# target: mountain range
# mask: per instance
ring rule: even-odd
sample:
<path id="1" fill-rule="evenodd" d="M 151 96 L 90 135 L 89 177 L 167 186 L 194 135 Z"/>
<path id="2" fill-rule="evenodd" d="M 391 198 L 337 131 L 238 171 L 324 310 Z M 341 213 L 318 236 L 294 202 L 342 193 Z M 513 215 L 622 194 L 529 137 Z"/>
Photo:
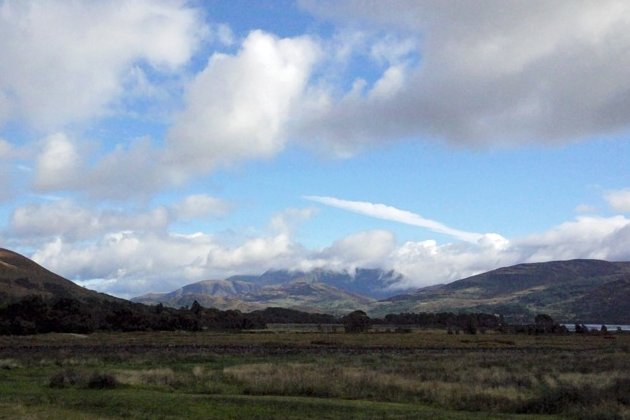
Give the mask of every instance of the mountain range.
<path id="1" fill-rule="evenodd" d="M 269 307 L 282 307 L 314 312 L 322 312 L 334 314 L 344 314 L 358 309 L 367 310 L 377 299 L 397 294 L 389 288 L 400 281 L 403 276 L 393 271 L 386 271 L 375 269 L 357 269 L 352 273 L 317 269 L 309 272 L 278 270 L 268 271 L 259 276 L 235 276 L 221 280 L 208 280 L 190 284 L 172 292 L 159 294 L 152 293 L 131 299 L 135 302 L 150 304 L 160 303 L 173 307 L 190 306 L 195 300 L 203 306 L 224 309 L 238 309 L 246 311 L 262 309 Z"/>
<path id="2" fill-rule="evenodd" d="M 393 288 L 403 277 L 394 271 L 357 269 L 353 274 L 319 270 L 308 272 L 270 271 L 260 276 L 237 276 L 224 280 L 214 280 L 195 283 L 169 293 L 145 295 L 132 300 L 149 304 L 161 303 L 175 307 L 189 305 L 196 300 L 201 304 L 225 309 L 232 308 L 250 310 L 273 306 L 336 314 L 342 314 L 354 309 L 362 309 L 372 316 L 383 316 L 389 313 L 414 312 L 481 312 L 501 314 L 510 322 L 529 322 L 539 313 L 546 313 L 558 320 L 588 322 L 630 323 L 630 262 L 613 262 L 580 259 L 576 260 L 523 264 L 501 268 L 446 284 L 435 285 L 400 294 Z"/>
<path id="3" fill-rule="evenodd" d="M 580 259 L 576 260 L 523 264 L 501 268 L 446 284 L 436 285 L 397 293 L 395 287 L 403 278 L 398 272 L 373 269 L 358 269 L 353 273 L 316 270 L 307 272 L 269 271 L 261 275 L 234 276 L 226 279 L 200 281 L 169 293 L 154 293 L 141 296 L 131 301 L 148 304 L 162 304 L 173 307 L 190 306 L 196 301 L 205 307 L 248 311 L 273 307 L 279 307 L 339 315 L 359 309 L 366 311 L 371 316 L 383 316 L 389 313 L 414 312 L 480 312 L 501 314 L 510 322 L 529 321 L 538 313 L 547 313 L 558 321 L 594 323 L 619 323 L 630 324 L 630 262 L 613 262 Z M 0 307 L 29 295 L 38 295 L 47 298 L 69 298 L 88 303 L 97 303 L 101 305 L 124 304 L 125 300 L 86 289 L 44 268 L 20 254 L 0 248 Z"/>

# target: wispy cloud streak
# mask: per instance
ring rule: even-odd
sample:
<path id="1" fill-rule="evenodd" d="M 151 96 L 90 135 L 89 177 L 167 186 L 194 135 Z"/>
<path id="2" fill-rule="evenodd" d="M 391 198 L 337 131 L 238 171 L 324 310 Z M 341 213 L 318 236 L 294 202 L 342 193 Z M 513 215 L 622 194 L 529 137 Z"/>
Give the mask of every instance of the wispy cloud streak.
<path id="1" fill-rule="evenodd" d="M 360 214 L 372 217 L 420 227 L 428 229 L 434 232 L 445 234 L 466 242 L 477 243 L 484 236 L 479 233 L 464 231 L 452 228 L 434 220 L 428 219 L 414 213 L 383 204 L 359 201 L 352 201 L 323 196 L 304 196 L 305 199 L 329 206 Z"/>

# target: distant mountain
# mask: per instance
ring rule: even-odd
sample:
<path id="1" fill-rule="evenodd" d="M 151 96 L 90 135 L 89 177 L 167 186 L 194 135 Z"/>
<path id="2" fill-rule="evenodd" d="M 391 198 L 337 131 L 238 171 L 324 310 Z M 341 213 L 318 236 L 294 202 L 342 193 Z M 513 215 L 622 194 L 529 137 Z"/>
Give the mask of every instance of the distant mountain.
<path id="1" fill-rule="evenodd" d="M 270 270 L 259 276 L 232 276 L 228 280 L 238 280 L 253 283 L 260 286 L 284 284 L 299 280 L 323 283 L 351 293 L 375 299 L 383 299 L 401 293 L 400 289 L 393 288 L 404 278 L 401 274 L 390 270 L 356 268 L 354 272 L 319 269 L 315 269 L 307 272 L 301 271 L 277 270 Z"/>
<path id="2" fill-rule="evenodd" d="M 571 260 L 526 264 L 502 268 L 443 285 L 427 287 L 408 294 L 391 297 L 372 305 L 370 313 L 374 315 L 403 312 L 473 311 L 503 314 L 512 321 L 531 319 L 537 313 L 546 313 L 558 320 L 570 321 L 624 323 L 630 323 L 630 262 L 611 262 L 596 260 Z"/>
<path id="3" fill-rule="evenodd" d="M 319 269 L 306 272 L 302 271 L 270 270 L 258 276 L 250 275 L 234 276 L 224 280 L 208 280 L 190 284 L 172 292 L 160 294 L 148 294 L 135 298 L 131 301 L 149 304 L 161 303 L 173 307 L 190 306 L 195 300 L 203 306 L 224 309 L 239 309 L 245 311 L 263 309 L 267 307 L 283 307 L 315 312 L 327 312 L 333 314 L 344 314 L 358 309 L 367 310 L 375 299 L 385 298 L 397 294 L 392 287 L 403 278 L 398 272 L 375 269 L 359 269 L 351 273 Z"/>
<path id="4" fill-rule="evenodd" d="M 244 311 L 248 311 L 260 309 L 264 309 L 263 306 L 252 303 L 243 302 L 240 298 L 248 293 L 260 288 L 261 287 L 248 281 L 233 279 L 225 280 L 207 280 L 194 283 L 185 286 L 172 292 L 166 293 L 150 293 L 131 299 L 134 302 L 152 305 L 159 303 L 176 308 L 187 306 L 191 306 L 194 301 L 205 307 L 212 307 L 220 309 L 238 309 Z"/>
<path id="5" fill-rule="evenodd" d="M 124 300 L 86 289 L 42 267 L 33 261 L 19 254 L 9 250 L 0 248 L 0 306 L 20 299 L 30 295 L 36 295 L 46 298 L 70 298 L 82 301 L 116 301 L 120 302 Z"/>
<path id="6" fill-rule="evenodd" d="M 155 304 L 160 303 L 172 307 L 190 306 L 195 301 L 205 307 L 214 307 L 220 309 L 238 309 L 244 311 L 260 310 L 269 307 L 279 307 L 299 310 L 309 312 L 318 312 L 334 314 L 344 314 L 357 309 L 366 309 L 373 299 L 350 293 L 346 291 L 315 280 L 302 277 L 293 280 L 283 276 L 281 283 L 259 284 L 233 277 L 226 280 L 209 280 L 191 284 L 170 293 L 156 294 L 148 294 L 133 299 L 131 301 L 148 304 Z"/>

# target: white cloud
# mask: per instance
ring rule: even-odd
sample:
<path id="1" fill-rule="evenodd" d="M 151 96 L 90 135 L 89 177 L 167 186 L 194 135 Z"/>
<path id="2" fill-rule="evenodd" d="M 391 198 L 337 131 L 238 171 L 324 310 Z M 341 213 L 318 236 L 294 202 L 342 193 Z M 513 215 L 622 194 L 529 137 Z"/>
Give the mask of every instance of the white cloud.
<path id="1" fill-rule="evenodd" d="M 33 259 L 47 268 L 77 280 L 87 280 L 96 279 L 90 284 L 99 290 L 127 297 L 133 296 L 150 291 L 167 291 L 176 287 L 181 287 L 187 280 L 187 274 L 205 266 L 207 254 L 213 245 L 211 238 L 205 235 L 178 235 L 121 231 L 106 234 L 98 241 L 90 245 L 68 242 L 58 238 L 46 243 L 33 255 Z"/>
<path id="2" fill-rule="evenodd" d="M 184 110 L 176 116 L 168 132 L 165 147 L 158 147 L 151 138 L 141 138 L 117 145 L 105 156 L 88 155 L 88 150 L 78 150 L 77 141 L 60 132 L 46 140 L 46 146 L 38 158 L 35 188 L 42 190 L 74 190 L 83 192 L 91 197 L 123 199 L 146 197 L 162 188 L 180 185 L 195 175 L 208 173 L 219 166 L 229 165 L 240 160 L 269 157 L 282 150 L 287 140 L 286 133 L 292 114 L 298 106 L 319 53 L 318 45 L 307 37 L 279 39 L 262 31 L 253 31 L 243 42 L 241 49 L 234 55 L 215 53 L 210 59 L 206 68 L 195 76 L 186 89 Z M 80 167 L 79 161 L 95 161 L 88 167 Z"/>
<path id="3" fill-rule="evenodd" d="M 215 217 L 224 215 L 231 210 L 231 205 L 224 200 L 203 194 L 195 194 L 187 197 L 179 203 L 175 205 L 173 209 L 178 219 L 187 220 L 199 219 L 207 217 Z"/>
<path id="4" fill-rule="evenodd" d="M 624 189 L 620 190 L 610 191 L 605 194 L 605 198 L 608 203 L 612 209 L 618 212 L 625 213 L 630 212 L 630 189 Z"/>
<path id="5" fill-rule="evenodd" d="M 630 128 L 630 116 L 625 110 L 630 102 L 630 82 L 622 69 L 630 67 L 630 3 L 613 0 L 576 2 L 569 0 L 542 2 L 488 0 L 481 2 L 436 2 L 431 0 L 369 1 L 348 0 L 344 1 L 303 1 L 302 5 L 313 13 L 362 30 L 384 32 L 394 39 L 416 38 L 417 42 L 409 47 L 420 58 L 413 68 L 408 67 L 399 87 L 388 95 L 362 94 L 321 101 L 303 119 L 297 133 L 315 145 L 326 144 L 335 154 L 348 154 L 368 145 L 403 138 L 436 138 L 467 145 L 508 145 L 538 142 L 555 143 L 613 133 Z M 383 72 L 383 84 L 392 75 L 390 67 Z M 383 48 L 375 46 L 376 53 Z"/>
<path id="6" fill-rule="evenodd" d="M 272 230 L 279 233 L 283 233 L 288 235 L 293 233 L 300 224 L 311 218 L 317 213 L 317 209 L 313 208 L 291 208 L 273 216 L 270 223 Z"/>
<path id="7" fill-rule="evenodd" d="M 510 249 L 498 250 L 492 247 L 484 247 L 466 243 L 452 243 L 440 245 L 435 240 L 428 240 L 419 242 L 408 241 L 401 246 L 392 254 L 390 261 L 391 267 L 400 272 L 405 276 L 402 282 L 394 287 L 400 288 L 417 287 L 450 282 L 492 269 L 517 263 L 519 259 L 518 255 Z"/>
<path id="8" fill-rule="evenodd" d="M 92 197 L 123 199 L 145 197 L 162 188 L 179 185 L 194 175 L 207 173 L 221 165 L 228 165 L 240 160 L 270 157 L 281 150 L 287 140 L 286 131 L 293 111 L 297 108 L 319 53 L 318 45 L 307 37 L 279 39 L 262 31 L 254 31 L 243 41 L 242 48 L 234 55 L 215 53 L 210 59 L 206 68 L 195 77 L 187 88 L 185 109 L 175 117 L 174 125 L 169 129 L 165 146 L 161 149 L 149 138 L 134 139 L 127 144 L 118 144 L 105 156 L 89 156 L 90 150 L 79 150 L 79 142 L 60 132 L 45 139 L 43 149 L 38 158 L 34 187 L 45 191 L 60 190 L 81 191 Z M 85 161 L 95 161 L 89 167 L 80 165 Z"/>
<path id="9" fill-rule="evenodd" d="M 452 281 L 500 267 L 521 263 L 582 258 L 612 260 L 630 260 L 630 220 L 620 216 L 607 218 L 599 217 L 579 217 L 574 220 L 556 226 L 545 232 L 511 240 L 497 247 L 490 242 L 489 246 L 455 243 L 439 245 L 435 241 L 409 242 L 405 243 L 392 254 L 390 264 L 397 270 L 406 275 L 406 280 L 399 286 L 412 286 L 416 287 Z"/>
<path id="10" fill-rule="evenodd" d="M 82 166 L 80 154 L 75 145 L 64 133 L 56 133 L 43 140 L 43 149 L 41 153 L 37 158 L 36 169 L 36 177 L 34 183 L 36 188 L 42 190 L 50 190 L 67 188 L 76 184 L 79 179 L 79 175 L 82 171 Z"/>
<path id="11" fill-rule="evenodd" d="M 240 51 L 236 55 L 214 54 L 210 59 L 206 68 L 198 74 L 187 89 L 185 110 L 175 118 L 175 124 L 168 133 L 167 153 L 169 161 L 184 172 L 205 172 L 219 165 L 229 164 L 237 160 L 272 156 L 283 148 L 286 141 L 286 130 L 292 110 L 302 95 L 319 52 L 316 44 L 307 37 L 279 39 L 261 31 L 254 31 L 247 36 Z"/>
<path id="12" fill-rule="evenodd" d="M 479 233 L 467 232 L 449 227 L 439 222 L 425 218 L 417 214 L 382 204 L 378 204 L 367 202 L 343 200 L 332 197 L 310 196 L 306 196 L 303 198 L 326 205 L 380 219 L 392 221 L 425 228 L 435 232 L 452 236 L 460 240 L 475 243 L 482 239 L 483 235 Z"/>
<path id="13" fill-rule="evenodd" d="M 100 210 L 95 210 L 80 206 L 68 200 L 60 200 L 44 204 L 35 204 L 18 207 L 12 212 L 9 228 L 10 234 L 23 242 L 36 244 L 48 238 L 61 238 L 72 243 L 87 240 L 92 240 L 110 232 L 124 230 L 158 232 L 165 231 L 171 221 L 168 210 L 164 207 L 159 207 L 144 211 L 128 211 L 112 209 Z"/>
<path id="14" fill-rule="evenodd" d="M 619 236 L 620 232 L 630 227 L 630 220 L 622 216 L 609 217 L 581 216 L 572 221 L 563 223 L 545 232 L 528 236 L 514 244 L 519 251 L 522 259 L 529 262 L 545 261 L 559 259 L 589 258 L 602 259 L 630 259 L 627 237 Z"/>
<path id="15" fill-rule="evenodd" d="M 79 191 L 91 197 L 124 200 L 145 198 L 162 188 L 176 185 L 178 181 L 168 166 L 164 164 L 162 151 L 154 147 L 150 139 L 146 138 L 135 139 L 128 145 L 117 144 L 107 155 L 98 157 L 92 152 L 94 148 L 88 142 L 75 140 L 61 131 L 45 138 L 41 143 L 41 149 L 36 157 L 36 163 L 33 186 L 37 191 Z M 91 160 L 95 162 L 87 165 Z"/>
<path id="16" fill-rule="evenodd" d="M 395 250 L 396 246 L 395 236 L 391 232 L 383 230 L 374 230 L 372 231 L 359 232 L 336 241 L 330 246 L 314 256 L 312 264 L 316 266 L 319 265 L 328 268 L 353 272 L 355 268 L 380 268 L 390 257 L 391 253 Z"/>
<path id="17" fill-rule="evenodd" d="M 159 0 L 88 2 L 4 0 L 0 6 L 0 123 L 10 118 L 24 120 L 38 127 L 57 128 L 69 123 L 81 121 L 106 114 L 124 91 L 125 78 L 135 65 L 143 63 L 160 72 L 169 72 L 185 64 L 196 49 L 207 30 L 201 21 L 201 13 L 179 1 Z"/>

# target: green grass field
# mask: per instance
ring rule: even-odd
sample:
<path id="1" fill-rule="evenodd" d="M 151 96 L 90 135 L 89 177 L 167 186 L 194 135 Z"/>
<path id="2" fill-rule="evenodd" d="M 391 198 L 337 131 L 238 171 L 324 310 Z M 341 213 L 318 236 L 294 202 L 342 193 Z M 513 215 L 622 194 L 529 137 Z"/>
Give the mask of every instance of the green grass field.
<path id="1" fill-rule="evenodd" d="M 473 418 L 630 418 L 630 334 L 542 336 L 485 334 L 481 335 L 448 335 L 443 331 L 420 331 L 411 333 L 320 334 L 316 333 L 183 333 L 177 332 L 92 334 L 88 336 L 58 334 L 18 337 L 0 337 L 0 418 L 78 418 L 314 418 Z"/>

